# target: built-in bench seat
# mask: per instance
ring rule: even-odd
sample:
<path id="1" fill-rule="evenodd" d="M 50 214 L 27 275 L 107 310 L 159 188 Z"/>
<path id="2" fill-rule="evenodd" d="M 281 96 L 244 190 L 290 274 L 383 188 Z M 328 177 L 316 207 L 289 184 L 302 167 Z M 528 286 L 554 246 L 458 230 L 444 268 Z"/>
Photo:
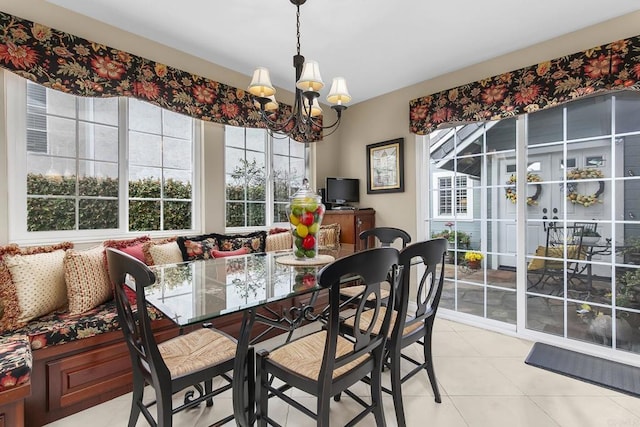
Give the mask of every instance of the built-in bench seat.
<path id="1" fill-rule="evenodd" d="M 23 270 L 16 276 L 5 258 L 17 254 L 26 256 L 60 250 L 68 251 L 55 265 L 45 266 L 32 262 L 32 268 L 45 269 L 40 275 L 40 291 L 32 289 L 32 294 L 39 297 L 48 291 L 48 281 L 56 276 L 52 270 L 64 271 L 64 280 L 69 299 L 69 306 L 57 311 L 42 314 L 20 326 L 8 328 L 0 336 L 0 352 L 6 351 L 5 355 L 0 355 L 1 365 L 7 369 L 0 378 L 5 379 L 6 389 L 0 383 L 0 426 L 39 427 L 131 391 L 132 384 L 130 356 L 121 331 L 108 277 L 97 273 L 107 271 L 100 247 L 84 251 L 74 250 L 72 244 L 65 243 L 48 247 L 19 248 L 15 245 L 0 246 L 0 283 L 11 284 L 11 280 L 22 279 L 22 286 L 32 287 L 28 274 Z M 148 264 L 158 264 L 182 262 L 183 256 L 175 238 L 153 242 L 148 237 L 121 241 L 105 241 L 104 245 L 126 250 Z M 165 317 L 157 310 L 150 308 L 153 330 L 159 342 L 175 337 L 181 332 L 175 323 Z M 254 249 L 271 251 L 291 249 L 292 235 L 285 229 L 286 233 L 263 234 L 266 238 Z M 111 296 L 109 300 L 85 309 L 79 314 L 71 314 L 71 303 L 77 304 L 76 296 L 90 295 L 96 287 L 103 289 L 102 295 Z M 241 314 L 237 313 L 215 319 L 214 326 L 234 336 L 238 336 Z M 16 315 L 15 309 L 3 302 L 12 300 L 6 291 L 11 286 L 4 286 L 5 295 L 0 288 L 0 311 L 5 316 Z M 246 237 L 236 235 L 224 240 L 224 245 L 218 240 L 216 247 L 234 249 L 236 244 L 245 245 Z M 272 310 L 278 313 L 302 301 L 279 302 Z M 330 228 L 332 240 L 339 246 L 339 229 Z M 266 324 L 253 329 L 258 336 L 267 329 Z M 268 338 L 282 331 L 274 330 L 263 337 Z M 219 240 L 227 237 L 223 235 L 215 235 Z M 255 245 L 255 237 L 248 242 Z M 322 249 L 336 250 L 332 247 Z"/>

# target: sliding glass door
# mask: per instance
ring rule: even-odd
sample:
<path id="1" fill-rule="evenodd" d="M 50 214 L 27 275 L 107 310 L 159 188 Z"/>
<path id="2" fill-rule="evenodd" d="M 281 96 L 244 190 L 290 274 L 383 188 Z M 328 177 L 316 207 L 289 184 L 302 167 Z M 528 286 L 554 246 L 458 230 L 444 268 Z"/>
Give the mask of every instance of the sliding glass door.
<path id="1" fill-rule="evenodd" d="M 538 204 L 527 208 L 526 216 L 527 268 L 526 328 L 621 351 L 640 352 L 640 299 L 640 276 L 635 255 L 639 234 L 638 223 L 640 205 L 636 172 L 640 167 L 640 95 L 624 92 L 611 96 L 602 96 L 581 100 L 548 111 L 531 114 L 527 117 L 528 137 L 526 153 L 528 163 L 535 166 L 541 182 L 527 185 L 541 189 Z"/>
<path id="2" fill-rule="evenodd" d="M 437 131 L 430 135 L 426 157 L 429 202 L 425 218 L 427 236 L 445 236 L 450 242 L 445 286 L 440 306 L 451 315 L 500 322 L 503 326 L 528 334 L 547 334 L 555 340 L 572 340 L 573 345 L 585 343 L 605 351 L 640 352 L 640 161 L 640 93 L 621 92 L 612 95 L 596 96 L 554 108 L 500 121 L 473 124 Z"/>

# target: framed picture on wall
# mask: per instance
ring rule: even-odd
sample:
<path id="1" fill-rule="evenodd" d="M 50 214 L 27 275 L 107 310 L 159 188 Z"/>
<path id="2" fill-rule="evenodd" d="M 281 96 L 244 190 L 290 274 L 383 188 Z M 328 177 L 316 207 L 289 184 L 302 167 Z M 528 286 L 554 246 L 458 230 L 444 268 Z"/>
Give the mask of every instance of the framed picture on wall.
<path id="1" fill-rule="evenodd" d="M 367 161 L 367 194 L 400 192 L 404 192 L 404 155 L 403 148 L 404 138 L 397 138 L 397 139 L 371 144 L 366 146 Z"/>

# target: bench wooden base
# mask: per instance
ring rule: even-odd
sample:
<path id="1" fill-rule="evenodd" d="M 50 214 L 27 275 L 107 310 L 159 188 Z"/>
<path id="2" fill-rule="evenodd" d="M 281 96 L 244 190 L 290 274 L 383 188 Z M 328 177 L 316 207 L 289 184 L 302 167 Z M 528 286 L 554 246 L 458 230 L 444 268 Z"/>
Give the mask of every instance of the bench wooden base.
<path id="1" fill-rule="evenodd" d="M 31 395 L 25 400 L 25 426 L 30 427 L 38 427 L 104 402 L 131 391 L 132 381 L 130 356 L 121 331 L 113 331 L 92 337 L 33 351 L 33 366 L 31 378 Z M 162 319 L 154 322 L 157 340 L 162 341 L 178 335 L 179 330 L 170 319 Z"/>
<path id="2" fill-rule="evenodd" d="M 24 399 L 31 394 L 31 383 L 25 383 L 25 384 L 0 392 L 0 427 L 22 427 L 25 425 L 24 420 Z"/>

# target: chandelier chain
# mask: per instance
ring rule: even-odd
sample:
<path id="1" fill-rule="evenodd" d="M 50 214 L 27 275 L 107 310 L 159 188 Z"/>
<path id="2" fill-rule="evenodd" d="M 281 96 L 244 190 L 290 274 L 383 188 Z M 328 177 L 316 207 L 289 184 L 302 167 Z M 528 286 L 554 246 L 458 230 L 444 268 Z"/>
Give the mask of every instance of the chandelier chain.
<path id="1" fill-rule="evenodd" d="M 300 51 L 301 47 L 300 42 L 300 7 L 301 6 L 297 5 L 296 20 L 296 26 L 297 34 L 296 32 L 297 42 L 297 46 L 296 44 L 297 50 L 297 55 L 300 55 Z"/>

